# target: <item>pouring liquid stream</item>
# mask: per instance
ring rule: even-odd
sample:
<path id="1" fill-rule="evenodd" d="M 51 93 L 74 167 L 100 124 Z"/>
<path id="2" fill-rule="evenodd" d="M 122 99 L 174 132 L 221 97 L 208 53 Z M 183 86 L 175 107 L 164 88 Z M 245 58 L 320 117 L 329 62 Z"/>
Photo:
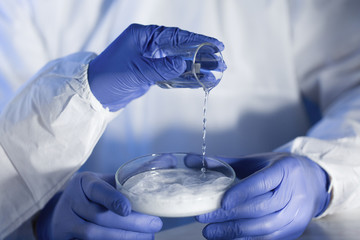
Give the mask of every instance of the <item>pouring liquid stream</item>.
<path id="1" fill-rule="evenodd" d="M 207 111 L 207 105 L 209 93 L 209 90 L 205 88 L 204 87 L 204 91 L 205 95 L 204 97 L 203 112 L 203 132 L 202 141 L 203 139 L 202 146 L 202 166 L 201 170 L 202 174 L 205 174 L 207 168 L 205 159 L 206 149 L 206 127 L 207 119 L 206 115 Z"/>

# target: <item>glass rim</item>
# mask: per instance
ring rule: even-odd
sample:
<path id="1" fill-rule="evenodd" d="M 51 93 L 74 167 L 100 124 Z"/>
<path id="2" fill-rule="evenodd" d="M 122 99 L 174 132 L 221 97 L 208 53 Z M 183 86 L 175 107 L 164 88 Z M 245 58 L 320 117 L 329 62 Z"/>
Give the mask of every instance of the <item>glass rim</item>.
<path id="1" fill-rule="evenodd" d="M 117 170 L 115 174 L 115 179 L 116 189 L 119 185 L 122 189 L 122 191 L 126 190 L 125 191 L 133 195 L 139 195 L 132 192 L 128 191 L 128 189 L 124 188 L 123 185 L 126 181 L 133 176 L 137 175 L 136 174 L 132 175 L 124 181 L 124 183 L 120 183 L 118 176 L 120 173 L 120 171 L 127 167 L 130 164 L 140 159 L 151 157 L 161 156 L 165 154 L 178 155 L 176 156 L 196 155 L 202 157 L 202 154 L 197 153 L 177 152 L 159 152 L 161 153 L 144 154 L 146 155 L 139 156 L 132 159 L 126 162 L 120 166 Z M 236 178 L 236 174 L 233 168 L 227 163 L 222 160 L 215 158 L 217 157 L 211 156 L 205 156 L 205 159 L 210 159 L 217 162 L 221 163 L 226 169 L 230 171 L 230 176 L 226 176 L 230 178 L 231 178 L 231 183 L 230 185 L 223 189 L 229 188 L 234 183 Z M 142 172 L 153 171 L 157 169 L 155 169 L 149 169 Z"/>

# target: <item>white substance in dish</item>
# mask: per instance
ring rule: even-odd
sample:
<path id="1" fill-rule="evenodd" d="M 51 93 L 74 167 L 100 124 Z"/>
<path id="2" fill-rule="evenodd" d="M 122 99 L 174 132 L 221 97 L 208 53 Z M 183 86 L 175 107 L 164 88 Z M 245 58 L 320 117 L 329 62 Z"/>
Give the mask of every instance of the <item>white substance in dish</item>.
<path id="1" fill-rule="evenodd" d="M 219 172 L 207 170 L 205 174 L 198 170 L 184 169 L 159 169 L 161 170 L 148 171 L 138 174 L 128 179 L 123 186 L 118 189 L 129 198 L 133 210 L 151 215 L 166 217 L 178 217 L 193 216 L 212 211 L 220 207 L 220 203 L 224 192 L 232 184 L 232 179 Z"/>

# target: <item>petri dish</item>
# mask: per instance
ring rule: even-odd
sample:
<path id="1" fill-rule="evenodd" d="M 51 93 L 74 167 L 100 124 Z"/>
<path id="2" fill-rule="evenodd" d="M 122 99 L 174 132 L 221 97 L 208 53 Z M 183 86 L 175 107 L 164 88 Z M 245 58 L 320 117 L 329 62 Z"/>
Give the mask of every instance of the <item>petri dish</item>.
<path id="1" fill-rule="evenodd" d="M 122 165 L 117 171 L 115 176 L 116 186 L 118 190 L 122 193 L 130 200 L 133 210 L 139 212 L 146 214 L 163 217 L 188 217 L 202 214 L 213 211 L 219 208 L 223 194 L 234 182 L 236 176 L 234 170 L 226 163 L 211 157 L 205 157 L 206 169 L 205 173 L 201 169 L 203 168 L 202 155 L 182 153 L 162 153 L 143 156 L 130 161 Z"/>

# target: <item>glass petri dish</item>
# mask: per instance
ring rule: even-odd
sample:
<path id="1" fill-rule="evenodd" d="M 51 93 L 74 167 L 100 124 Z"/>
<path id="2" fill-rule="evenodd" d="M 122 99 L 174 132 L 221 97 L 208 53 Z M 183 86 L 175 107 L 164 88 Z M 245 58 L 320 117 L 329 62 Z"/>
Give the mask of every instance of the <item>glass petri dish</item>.
<path id="1" fill-rule="evenodd" d="M 131 202 L 133 210 L 139 212 L 146 214 L 163 217 L 186 217 L 198 215 L 213 211 L 219 208 L 223 194 L 234 182 L 236 176 L 234 171 L 230 165 L 215 158 L 209 157 L 205 157 L 206 171 L 202 171 L 203 166 L 202 159 L 202 155 L 182 153 L 162 153 L 143 156 L 130 161 L 122 165 L 117 171 L 115 177 L 117 190 L 124 194 Z"/>

